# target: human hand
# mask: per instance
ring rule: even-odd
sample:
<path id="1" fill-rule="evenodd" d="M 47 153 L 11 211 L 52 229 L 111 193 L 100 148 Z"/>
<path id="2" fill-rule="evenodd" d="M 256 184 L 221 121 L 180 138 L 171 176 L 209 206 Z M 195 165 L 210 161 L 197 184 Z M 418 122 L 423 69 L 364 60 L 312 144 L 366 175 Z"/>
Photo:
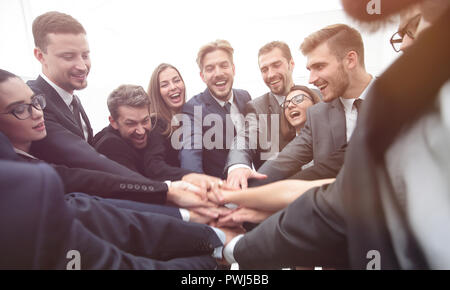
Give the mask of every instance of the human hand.
<path id="1" fill-rule="evenodd" d="M 247 222 L 256 223 L 260 223 L 274 213 L 265 211 L 242 207 L 237 209 L 228 215 L 219 219 L 217 222 L 217 226 L 221 227 L 226 226 L 233 226 L 242 225 L 242 223 Z"/>
<path id="2" fill-rule="evenodd" d="M 193 222 L 202 223 L 212 225 L 214 225 L 216 221 L 219 217 L 222 217 L 228 215 L 232 210 L 225 207 L 217 207 L 209 208 L 203 207 L 199 207 L 197 208 L 193 208 L 189 210 L 190 216 L 190 221 Z"/>
<path id="3" fill-rule="evenodd" d="M 232 189 L 246 189 L 248 186 L 248 182 L 247 180 L 251 178 L 258 179 L 263 179 L 267 178 L 267 175 L 261 174 L 251 169 L 247 168 L 237 168 L 229 172 L 227 179 L 227 185 Z"/>
<path id="4" fill-rule="evenodd" d="M 175 181 L 177 182 L 172 182 L 168 189 L 167 196 L 167 201 L 171 202 L 180 207 L 186 208 L 199 207 L 216 207 L 216 205 L 209 201 L 202 198 L 201 192 L 200 188 L 187 182 L 183 181 Z"/>
<path id="5" fill-rule="evenodd" d="M 187 174 L 182 177 L 182 181 L 185 181 L 196 186 L 200 189 L 200 195 L 201 193 L 203 199 L 206 200 L 207 198 L 207 192 L 216 184 L 221 184 L 224 182 L 219 178 L 215 177 L 204 174 L 196 173 L 189 173 L 191 174 Z"/>

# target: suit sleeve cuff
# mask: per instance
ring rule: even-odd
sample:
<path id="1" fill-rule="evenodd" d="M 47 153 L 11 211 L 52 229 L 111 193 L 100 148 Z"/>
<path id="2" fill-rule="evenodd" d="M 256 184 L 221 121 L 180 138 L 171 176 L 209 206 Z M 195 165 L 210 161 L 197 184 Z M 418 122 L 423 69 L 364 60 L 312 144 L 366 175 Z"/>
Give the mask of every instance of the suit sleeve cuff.
<path id="1" fill-rule="evenodd" d="M 229 175 L 231 171 L 235 170 L 233 169 L 243 168 L 247 168 L 251 170 L 252 170 L 252 168 L 245 164 L 235 164 L 231 166 L 228 169 L 227 174 Z"/>
<path id="2" fill-rule="evenodd" d="M 179 210 L 183 221 L 188 222 L 190 221 L 190 214 L 188 210 L 183 208 L 180 208 Z"/>
<path id="3" fill-rule="evenodd" d="M 221 230 L 215 227 L 211 227 L 214 231 L 222 243 L 222 246 L 217 247 L 215 248 L 213 253 L 212 256 L 217 259 L 222 259 L 222 257 L 223 245 L 224 245 L 226 241 L 226 237 L 225 233 Z"/>
<path id="4" fill-rule="evenodd" d="M 223 253 L 226 260 L 229 264 L 237 263 L 237 262 L 234 257 L 234 250 L 235 246 L 240 239 L 243 238 L 244 235 L 242 234 L 235 237 L 226 245 L 224 250 Z"/>

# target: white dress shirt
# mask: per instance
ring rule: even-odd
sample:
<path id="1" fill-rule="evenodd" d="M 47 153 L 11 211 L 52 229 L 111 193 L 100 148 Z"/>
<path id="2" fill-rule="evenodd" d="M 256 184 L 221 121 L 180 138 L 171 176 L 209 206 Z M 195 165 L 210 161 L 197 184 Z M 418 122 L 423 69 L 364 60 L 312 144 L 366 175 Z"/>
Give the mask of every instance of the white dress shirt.
<path id="1" fill-rule="evenodd" d="M 70 110 L 73 112 L 73 108 L 72 108 L 71 104 L 73 100 L 73 94 L 71 94 L 66 91 L 58 86 L 43 74 L 39 74 L 49 85 L 53 87 L 58 94 Z M 88 131 L 87 126 L 80 113 L 80 119 L 82 124 L 84 136 L 86 141 L 88 138 Z"/>
<path id="2" fill-rule="evenodd" d="M 346 134 L 347 142 L 349 141 L 354 130 L 355 129 L 357 120 L 358 112 L 355 106 L 353 105 L 355 100 L 358 98 L 362 100 L 366 98 L 367 93 L 372 85 L 374 81 L 375 78 L 372 77 L 372 78 L 368 85 L 364 90 L 359 97 L 356 98 L 346 99 L 339 97 L 340 100 L 343 105 L 345 114 L 346 122 Z"/>

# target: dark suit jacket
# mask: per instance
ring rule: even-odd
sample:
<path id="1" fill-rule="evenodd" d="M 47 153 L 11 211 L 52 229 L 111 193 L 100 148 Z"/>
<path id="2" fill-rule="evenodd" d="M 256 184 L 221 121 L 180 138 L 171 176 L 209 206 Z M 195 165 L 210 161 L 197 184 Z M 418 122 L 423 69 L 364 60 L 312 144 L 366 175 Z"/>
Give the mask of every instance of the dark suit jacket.
<path id="1" fill-rule="evenodd" d="M 81 114 L 88 128 L 89 134 L 88 142 L 85 141 L 83 133 L 78 127 L 74 118 L 70 110 L 58 94 L 40 75 L 36 80 L 26 82 L 35 93 L 41 93 L 45 95 L 47 103 L 44 113 L 47 137 L 42 140 L 37 142 L 33 142 L 31 150 L 33 155 L 50 163 L 57 164 L 63 164 L 70 167 L 84 168 L 103 171 L 118 174 L 125 176 L 136 176 L 135 173 L 106 158 L 97 153 L 88 143 L 92 143 L 92 129 L 89 121 L 80 103 L 80 108 Z"/>
<path id="2" fill-rule="evenodd" d="M 143 175 L 144 173 L 143 154 L 144 156 L 145 149 L 137 149 L 119 135 L 121 134 L 110 125 L 109 125 L 101 131 L 95 135 L 93 143 L 94 148 L 100 153 L 112 160 L 130 169 Z"/>
<path id="3" fill-rule="evenodd" d="M 179 180 L 185 175 L 193 171 L 179 168 L 178 154 L 177 150 L 173 149 L 169 139 L 162 134 L 164 125 L 160 120 L 156 126 L 148 135 L 148 142 L 146 147 L 142 149 L 136 149 L 124 139 L 121 137 L 119 132 L 110 126 L 106 127 L 100 132 L 95 135 L 93 144 L 98 152 L 126 167 L 143 175 L 154 180 L 164 181 L 169 180 L 174 181 Z"/>
<path id="4" fill-rule="evenodd" d="M 77 250 L 81 255 L 81 269 L 214 269 L 216 264 L 210 254 L 214 248 L 221 245 L 216 235 L 208 226 L 184 222 L 167 216 L 117 208 L 101 199 L 83 195 L 68 196 L 64 199 L 62 183 L 55 171 L 47 165 L 0 160 L 0 234 L 1 238 L 0 243 L 0 269 L 65 269 L 69 259 L 65 257 L 70 250 Z"/>
<path id="5" fill-rule="evenodd" d="M 251 168 L 252 162 L 257 170 L 270 156 L 261 156 L 261 154 L 278 153 L 290 142 L 295 135 L 290 138 L 285 137 L 280 134 L 281 117 L 283 112 L 278 102 L 272 94 L 269 92 L 247 103 L 245 112 L 247 121 L 244 132 L 245 148 L 247 149 L 234 149 L 230 150 L 225 168 L 226 174 L 229 167 L 236 164 L 244 164 L 250 166 Z M 257 139 L 256 146 L 250 146 L 249 136 L 255 136 Z M 260 114 L 264 114 L 267 115 L 267 121 L 262 121 L 259 127 Z M 276 128 L 273 128 L 271 115 L 275 117 L 278 121 Z M 262 137 L 264 143 L 260 143 L 260 134 Z M 273 140 L 272 136 L 279 136 Z M 271 135 L 273 130 L 276 135 Z M 237 141 L 235 138 L 235 144 Z"/>
<path id="6" fill-rule="evenodd" d="M 447 35 L 450 30 L 450 10 L 448 10 L 437 23 L 422 33 L 410 48 L 376 80 L 365 101 L 368 105 L 363 107 L 354 133 L 348 147 L 343 168 L 339 173 L 334 184 L 310 190 L 297 199 L 287 208 L 268 219 L 238 242 L 235 249 L 235 257 L 242 268 L 255 268 L 278 267 L 282 265 L 333 265 L 365 270 L 370 260 L 367 256 L 369 251 L 376 250 L 380 255 L 381 269 L 400 269 L 399 256 L 407 257 L 411 262 L 410 269 L 424 269 L 428 267 L 422 251 L 410 227 L 410 220 L 401 206 L 393 187 L 386 167 L 385 152 L 404 130 L 410 127 L 422 116 L 428 113 L 434 104 L 440 89 L 450 78 L 450 38 L 441 36 Z M 399 251 L 394 248 L 392 242 L 394 236 L 402 236 L 406 246 Z M 387 224 L 396 224 L 397 231 L 390 231 Z M 424 172 L 423 178 L 427 178 L 428 172 Z"/>
<path id="7" fill-rule="evenodd" d="M 313 160 L 315 164 L 326 164 L 334 174 L 335 177 L 342 165 L 343 157 L 345 153 L 346 137 L 346 125 L 344 109 L 341 102 L 338 98 L 328 103 L 319 103 L 307 109 L 307 119 L 304 127 L 301 131 L 279 154 L 276 159 L 265 162 L 258 172 L 268 175 L 268 178 L 263 180 L 249 180 L 250 186 L 256 186 L 287 178 L 295 174 L 300 171 L 302 166 Z M 330 158 L 330 154 L 337 154 L 336 158 Z M 324 177 L 330 177 L 327 173 Z"/>
<path id="8" fill-rule="evenodd" d="M 144 175 L 155 180 L 159 180 L 163 181 L 168 180 L 174 181 L 181 180 L 183 176 L 193 172 L 190 170 L 181 168 L 179 158 L 179 150 L 173 148 L 171 141 L 171 137 L 166 136 L 162 133 L 165 131 L 167 124 L 164 120 L 157 120 L 156 125 L 150 133 L 148 139 L 148 146 L 144 153 Z"/>
<path id="9" fill-rule="evenodd" d="M 189 117 L 189 125 L 183 124 L 182 130 L 183 130 L 184 145 L 180 152 L 180 157 L 181 167 L 196 172 L 203 173 L 221 178 L 225 177 L 224 172 L 224 168 L 230 147 L 236 133 L 228 132 L 229 139 L 227 137 L 225 121 L 229 117 L 228 123 L 232 125 L 230 115 L 226 116 L 225 111 L 211 95 L 208 88 L 204 92 L 197 95 L 190 99 L 183 107 L 183 113 Z M 223 127 L 222 133 L 223 141 L 218 145 L 223 147 L 221 148 L 206 149 L 202 141 L 207 131 L 215 126 L 209 125 L 204 125 L 203 121 L 210 113 L 220 117 Z M 245 113 L 245 105 L 251 98 L 248 92 L 244 90 L 233 89 L 234 97 L 234 101 L 242 115 Z M 194 107 L 200 108 L 201 115 L 194 116 Z"/>

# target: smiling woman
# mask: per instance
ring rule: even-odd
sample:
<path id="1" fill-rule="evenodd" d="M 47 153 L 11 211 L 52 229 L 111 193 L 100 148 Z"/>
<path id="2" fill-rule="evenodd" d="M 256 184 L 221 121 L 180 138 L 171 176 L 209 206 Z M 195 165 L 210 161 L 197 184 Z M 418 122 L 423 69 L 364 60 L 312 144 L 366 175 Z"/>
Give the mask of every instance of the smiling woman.
<path id="1" fill-rule="evenodd" d="M 309 88 L 305 86 L 295 85 L 291 89 L 285 100 L 281 105 L 284 111 L 283 117 L 281 119 L 281 123 L 280 127 L 281 133 L 285 138 L 292 137 L 299 134 L 304 125 L 306 121 L 306 112 L 308 108 L 321 101 L 319 96 L 314 91 Z"/>
<path id="2" fill-rule="evenodd" d="M 0 70 L 0 131 L 6 135 L 14 147 L 28 153 L 32 142 L 43 139 L 46 135 L 46 129 L 44 124 L 43 109 L 45 106 L 45 100 L 43 95 L 34 95 L 33 91 L 18 77 L 4 70 Z"/>

